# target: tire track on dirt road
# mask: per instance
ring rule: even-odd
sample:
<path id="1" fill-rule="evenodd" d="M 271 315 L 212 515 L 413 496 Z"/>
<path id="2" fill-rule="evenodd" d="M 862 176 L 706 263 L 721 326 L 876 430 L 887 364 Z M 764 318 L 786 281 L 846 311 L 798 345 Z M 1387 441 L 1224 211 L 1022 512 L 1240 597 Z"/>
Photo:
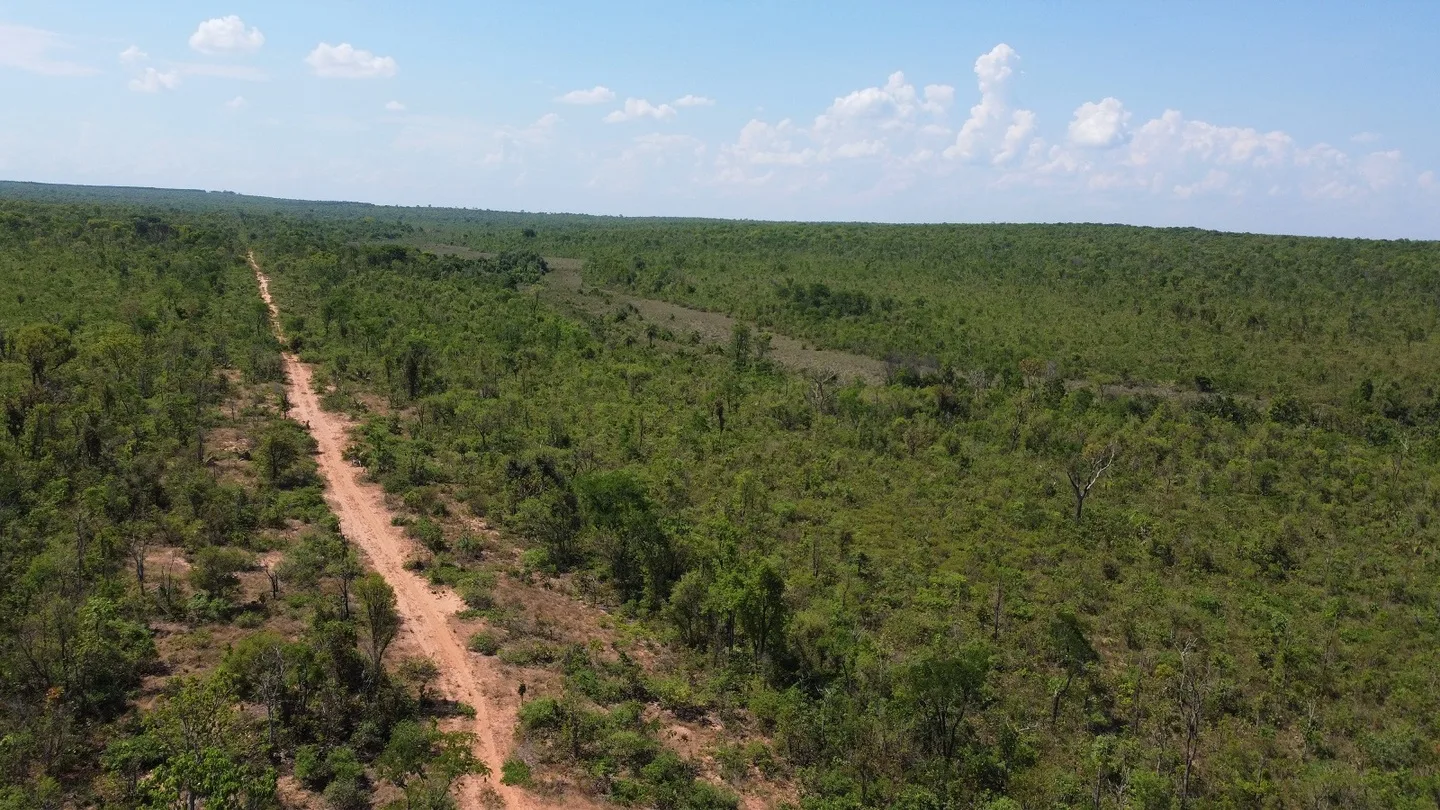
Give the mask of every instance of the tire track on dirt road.
<path id="1" fill-rule="evenodd" d="M 519 789 L 499 783 L 502 763 L 506 757 L 516 720 L 515 713 L 491 696 L 509 693 L 510 686 L 491 662 L 470 654 L 449 619 L 465 605 L 453 592 L 433 589 L 424 579 L 403 567 L 411 543 L 393 523 L 380 486 L 362 481 L 362 469 L 344 459 L 351 421 L 343 415 L 324 411 L 312 386 L 312 368 L 288 350 L 283 353 L 292 418 L 307 426 L 318 445 L 317 464 L 326 484 L 325 499 L 339 520 L 342 533 L 364 551 L 374 570 L 382 574 L 395 591 L 398 610 L 405 622 L 401 632 L 411 633 L 419 648 L 435 660 L 441 672 L 439 690 L 449 699 L 461 701 L 475 708 L 476 756 L 491 769 L 490 779 L 470 778 L 460 785 L 460 807 L 468 810 L 487 807 L 485 785 L 491 784 L 509 810 L 536 810 L 595 806 L 581 797 L 568 796 L 551 802 Z M 283 340 L 277 308 L 270 294 L 268 280 L 251 252 L 248 256 L 277 336 Z"/>

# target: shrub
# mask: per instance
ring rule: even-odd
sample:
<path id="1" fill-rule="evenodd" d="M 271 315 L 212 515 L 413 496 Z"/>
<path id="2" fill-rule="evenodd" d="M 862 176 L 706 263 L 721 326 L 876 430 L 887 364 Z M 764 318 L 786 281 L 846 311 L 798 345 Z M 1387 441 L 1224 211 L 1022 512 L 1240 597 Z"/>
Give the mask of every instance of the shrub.
<path id="1" fill-rule="evenodd" d="M 448 548 L 444 536 L 443 531 L 438 524 L 426 517 L 422 517 L 408 528 L 409 534 L 429 551 L 436 554 L 444 552 Z"/>
<path id="2" fill-rule="evenodd" d="M 470 650 L 488 656 L 496 655 L 500 649 L 500 641 L 492 632 L 481 631 L 470 636 L 467 645 Z"/>
<path id="3" fill-rule="evenodd" d="M 493 579 L 480 575 L 472 574 L 460 579 L 456 585 L 457 592 L 461 598 L 470 609 L 479 611 L 488 610 L 495 606 L 493 595 Z"/>
<path id="4" fill-rule="evenodd" d="M 530 766 L 523 760 L 513 755 L 503 762 L 501 784 L 528 788 L 531 784 L 532 775 Z"/>
<path id="5" fill-rule="evenodd" d="M 205 592 L 214 598 L 231 599 L 238 591 L 240 583 L 237 574 L 250 568 L 253 564 L 250 554 L 240 549 L 225 547 L 209 546 L 197 552 L 188 575 L 189 584 L 196 590 Z"/>
<path id="6" fill-rule="evenodd" d="M 500 651 L 499 658 L 506 663 L 517 666 L 527 666 L 553 663 L 560 655 L 553 645 L 536 642 L 532 642 L 507 647 Z"/>
<path id="7" fill-rule="evenodd" d="M 359 779 L 337 779 L 325 788 L 323 795 L 327 805 L 332 810 L 366 810 L 371 806 L 370 793 Z"/>
<path id="8" fill-rule="evenodd" d="M 748 774 L 749 762 L 740 746 L 726 744 L 718 747 L 714 752 L 714 758 L 719 766 L 721 775 L 727 781 L 736 782 L 742 779 Z"/>
<path id="9" fill-rule="evenodd" d="M 554 568 L 548 551 L 543 548 L 533 548 L 523 551 L 521 557 L 521 564 L 525 572 L 553 572 Z"/>
<path id="10" fill-rule="evenodd" d="M 659 745 L 655 740 L 637 731 L 621 730 L 612 733 L 606 738 L 605 745 L 606 752 L 617 761 L 633 769 L 640 769 L 654 760 L 659 750 Z"/>
<path id="11" fill-rule="evenodd" d="M 522 706 L 519 711 L 519 720 L 522 727 L 527 731 L 533 731 L 554 728 L 559 725 L 560 717 L 560 707 L 558 701 L 550 697 L 540 697 L 532 700 Z"/>
<path id="12" fill-rule="evenodd" d="M 308 788 L 317 791 L 322 790 L 331 780 L 331 773 L 322 755 L 320 747 L 316 745 L 303 745 L 296 748 L 293 770 L 295 778 Z"/>

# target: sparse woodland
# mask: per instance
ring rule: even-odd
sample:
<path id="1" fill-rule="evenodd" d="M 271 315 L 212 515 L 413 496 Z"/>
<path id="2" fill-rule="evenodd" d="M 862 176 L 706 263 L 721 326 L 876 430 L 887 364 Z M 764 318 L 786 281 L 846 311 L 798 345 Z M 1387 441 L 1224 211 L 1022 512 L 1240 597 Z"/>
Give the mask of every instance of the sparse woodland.
<path id="1" fill-rule="evenodd" d="M 295 776 L 338 806 L 423 781 L 434 802 L 463 769 L 418 692 L 368 648 L 360 581 L 319 495 L 303 436 L 271 396 L 279 357 L 242 258 L 250 248 L 268 270 L 292 348 L 323 372 L 328 404 L 360 418 L 351 453 L 404 509 L 426 573 L 495 624 L 471 648 L 554 674 L 524 699 L 506 783 L 538 786 L 561 776 L 618 805 L 727 808 L 759 782 L 782 783 L 800 808 L 1434 807 L 1440 792 L 1440 246 L 1092 226 L 861 226 L 616 219 L 273 202 L 195 193 L 147 193 L 105 201 L 74 189 L 0 186 L 0 390 L 8 430 L 0 439 L 0 700 L 0 749 L 11 805 L 161 806 L 213 777 L 244 806 L 266 806 L 277 778 Z M 664 659 L 522 637 L 492 595 L 497 577 L 545 581 L 611 613 L 627 637 L 655 645 Z M 619 305 L 600 318 L 552 302 L 543 255 L 581 258 L 592 297 L 616 290 L 736 315 L 731 340 L 707 345 L 680 321 L 652 322 Z M 770 332 L 891 361 L 885 384 L 796 373 L 768 355 Z M 204 677 L 167 677 L 157 640 L 173 626 L 244 629 Z M 698 754 L 677 751 L 654 719 L 659 715 L 725 727 L 726 741 Z M 524 550 L 514 565 L 453 528 L 460 517 L 483 519 Z M 148 544 L 179 549 L 190 566 L 183 582 L 136 569 Z M 247 598 L 235 583 L 273 549 L 280 592 Z M 226 468 L 203 437 L 222 427 L 248 435 L 255 451 Z M 180 716 L 213 716 L 213 747 L 189 748 Z M 396 758 L 424 749 L 410 770 Z"/>

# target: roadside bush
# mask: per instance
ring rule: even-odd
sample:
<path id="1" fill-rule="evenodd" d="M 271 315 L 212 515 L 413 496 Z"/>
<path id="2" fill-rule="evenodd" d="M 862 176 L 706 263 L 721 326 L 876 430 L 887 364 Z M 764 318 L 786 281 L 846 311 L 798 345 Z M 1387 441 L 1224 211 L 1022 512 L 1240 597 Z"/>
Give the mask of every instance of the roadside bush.
<path id="1" fill-rule="evenodd" d="M 472 651 L 483 655 L 490 656 L 496 655 L 500 650 L 501 645 L 498 637 L 492 633 L 483 631 L 471 635 L 467 643 L 468 648 Z"/>
<path id="2" fill-rule="evenodd" d="M 523 760 L 513 755 L 504 761 L 502 768 L 501 784 L 520 787 L 530 787 L 532 779 L 531 767 Z"/>

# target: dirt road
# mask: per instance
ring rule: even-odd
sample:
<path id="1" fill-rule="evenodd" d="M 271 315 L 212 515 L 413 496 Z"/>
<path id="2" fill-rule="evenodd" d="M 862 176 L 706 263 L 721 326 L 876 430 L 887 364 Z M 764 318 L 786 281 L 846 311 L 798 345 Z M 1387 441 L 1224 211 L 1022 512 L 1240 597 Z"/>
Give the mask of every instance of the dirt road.
<path id="1" fill-rule="evenodd" d="M 338 517 L 343 534 L 363 550 L 372 565 L 393 587 L 404 623 L 403 632 L 413 635 L 416 647 L 435 660 L 441 672 L 439 688 L 446 697 L 464 702 L 475 708 L 476 754 L 493 772 L 489 780 L 471 779 L 461 786 L 460 807 L 468 809 L 485 807 L 486 784 L 493 787 L 510 810 L 587 806 L 585 800 L 571 797 L 553 804 L 521 790 L 499 784 L 502 763 L 508 752 L 516 719 L 513 711 L 496 699 L 513 689 L 489 660 L 469 653 L 448 619 L 465 606 L 453 592 L 432 589 L 426 581 L 403 567 L 412 544 L 392 522 L 380 486 L 362 481 L 362 470 L 343 459 L 350 421 L 342 415 L 324 411 L 312 386 L 312 368 L 287 351 L 283 357 L 292 418 L 308 426 L 318 445 L 317 463 L 327 485 L 325 496 L 330 508 Z M 248 256 L 279 336 L 278 310 L 270 295 L 268 281 L 252 254 Z"/>

